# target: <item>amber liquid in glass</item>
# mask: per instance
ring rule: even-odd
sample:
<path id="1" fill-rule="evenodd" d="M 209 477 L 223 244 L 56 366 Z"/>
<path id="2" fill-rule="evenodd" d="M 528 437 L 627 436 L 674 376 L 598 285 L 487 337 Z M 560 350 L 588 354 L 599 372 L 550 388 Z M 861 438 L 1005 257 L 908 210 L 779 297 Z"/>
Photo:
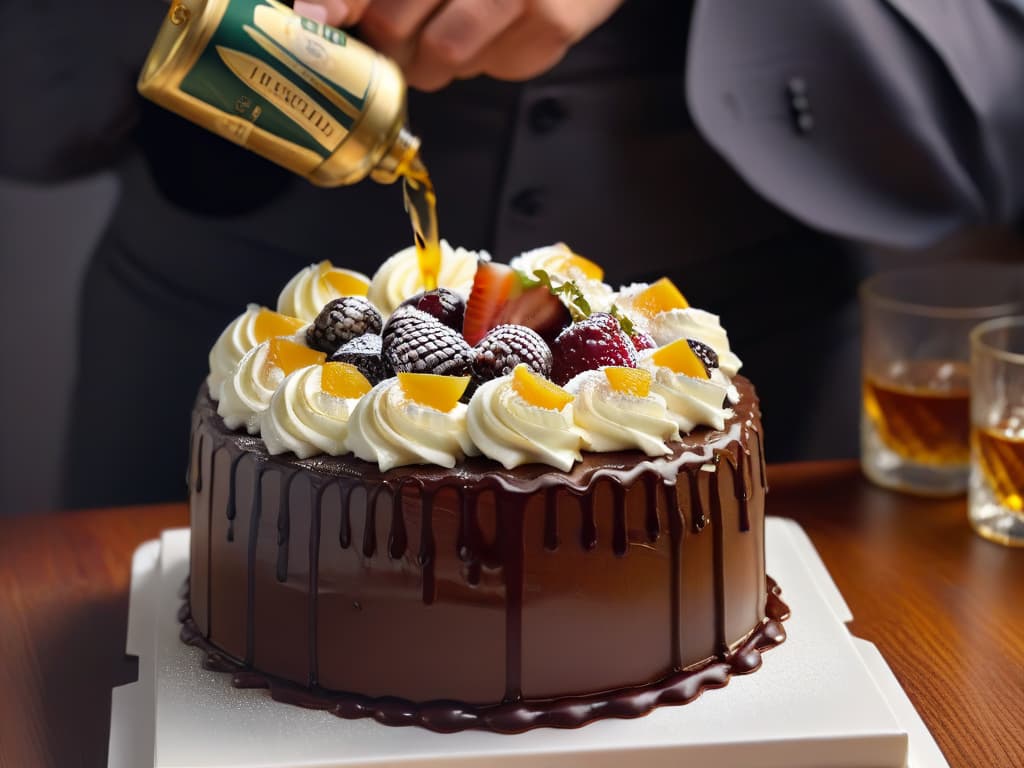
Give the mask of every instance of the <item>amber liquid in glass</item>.
<path id="1" fill-rule="evenodd" d="M 969 366 L 961 361 L 907 361 L 894 368 L 892 377 L 867 376 L 863 390 L 864 408 L 882 440 L 892 451 L 913 462 L 935 466 L 967 464 L 969 457 L 970 418 L 969 411 Z"/>
<path id="2" fill-rule="evenodd" d="M 1019 429 L 1013 430 L 1004 425 L 982 429 L 975 427 L 972 431 L 972 438 L 977 464 L 1000 505 L 1017 513 L 1024 514 L 1024 433 Z"/>
<path id="3" fill-rule="evenodd" d="M 432 182 L 426 168 L 417 157 L 403 173 L 404 178 L 403 189 L 405 204 L 413 228 L 419 266 L 425 290 L 437 289 L 440 269 L 441 255 L 436 206 L 436 196 Z"/>

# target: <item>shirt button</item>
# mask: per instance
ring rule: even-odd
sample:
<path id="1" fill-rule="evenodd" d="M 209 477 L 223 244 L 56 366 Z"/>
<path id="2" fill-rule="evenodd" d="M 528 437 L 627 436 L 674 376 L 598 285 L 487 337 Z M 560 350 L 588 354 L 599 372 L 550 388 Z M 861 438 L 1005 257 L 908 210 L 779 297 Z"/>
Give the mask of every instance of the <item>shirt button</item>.
<path id="1" fill-rule="evenodd" d="M 510 206 L 516 212 L 527 217 L 533 217 L 539 214 L 542 208 L 541 197 L 539 188 L 529 187 L 521 190 L 510 199 Z"/>
<path id="2" fill-rule="evenodd" d="M 808 135 L 814 128 L 814 119 L 811 107 L 808 84 L 802 77 L 796 76 L 789 79 L 786 83 L 786 96 L 789 106 L 790 117 L 795 131 L 801 135 Z"/>
<path id="3" fill-rule="evenodd" d="M 786 88 L 788 93 L 791 97 L 800 96 L 805 96 L 807 93 L 807 83 L 801 76 L 794 76 L 787 81 Z"/>
<path id="4" fill-rule="evenodd" d="M 533 104 L 528 113 L 528 125 L 534 133 L 541 134 L 548 133 L 556 128 L 567 116 L 567 111 L 558 99 L 548 97 L 539 100 Z"/>

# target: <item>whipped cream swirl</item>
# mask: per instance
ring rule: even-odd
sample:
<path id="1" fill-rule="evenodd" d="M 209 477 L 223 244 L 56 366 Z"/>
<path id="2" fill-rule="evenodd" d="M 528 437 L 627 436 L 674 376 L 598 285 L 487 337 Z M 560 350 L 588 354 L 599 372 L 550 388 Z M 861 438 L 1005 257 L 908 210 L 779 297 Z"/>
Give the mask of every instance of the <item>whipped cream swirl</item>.
<path id="1" fill-rule="evenodd" d="M 658 345 L 663 346 L 681 338 L 694 339 L 710 346 L 718 355 L 720 370 L 731 379 L 737 374 L 742 364 L 740 358 L 731 350 L 727 334 L 721 324 L 718 316 L 707 311 L 691 307 L 684 309 L 674 309 L 659 313 L 648 321 L 647 329 Z"/>
<path id="2" fill-rule="evenodd" d="M 258 434 L 260 427 L 259 413 L 267 408 L 274 393 L 285 378 L 284 370 L 268 363 L 269 340 L 258 345 L 247 352 L 231 375 L 223 383 L 217 409 L 218 414 L 222 417 L 226 426 L 231 429 L 238 429 L 244 426 L 250 434 Z"/>
<path id="3" fill-rule="evenodd" d="M 297 318 L 307 322 L 312 322 L 327 303 L 342 296 L 328 281 L 323 279 L 325 264 L 321 262 L 304 268 L 291 278 L 282 290 L 278 298 L 277 312 Z M 369 278 L 359 273 L 353 273 L 358 275 L 368 282 Z"/>
<path id="4" fill-rule="evenodd" d="M 724 403 L 735 400 L 738 396 L 728 377 L 719 369 L 712 369 L 710 379 L 695 378 L 655 364 L 651 358 L 654 350 L 646 350 L 640 354 L 640 366 L 652 372 L 651 392 L 664 398 L 670 417 L 674 419 L 681 433 L 687 433 L 699 426 L 707 426 L 717 430 L 724 429 L 725 422 L 732 414 L 732 410 Z"/>
<path id="5" fill-rule="evenodd" d="M 431 464 L 451 468 L 466 456 L 479 453 L 468 436 L 466 427 L 467 407 L 459 402 L 447 413 L 417 403 L 407 398 L 396 377 L 381 382 L 359 400 L 351 413 L 345 447 L 361 459 L 377 463 L 381 471 L 412 464 Z"/>
<path id="6" fill-rule="evenodd" d="M 515 257 L 509 262 L 509 266 L 529 278 L 535 280 L 535 270 L 544 270 L 550 277 L 553 285 L 557 287 L 569 281 L 575 282 L 590 306 L 591 310 L 597 312 L 608 312 L 614 300 L 614 292 L 608 284 L 590 277 L 572 262 L 573 251 L 564 243 L 557 243 L 527 251 Z"/>
<path id="7" fill-rule="evenodd" d="M 641 397 L 619 392 L 613 388 L 603 370 L 589 370 L 579 374 L 566 384 L 565 389 L 576 396 L 573 405 L 574 421 L 581 431 L 584 449 L 599 452 L 639 449 L 649 456 L 669 455 L 672 451 L 665 441 L 680 439 L 679 430 L 675 419 L 668 414 L 665 400 L 656 393 Z"/>
<path id="8" fill-rule="evenodd" d="M 235 369 L 245 354 L 259 343 L 255 333 L 255 322 L 261 308 L 256 304 L 249 304 L 245 312 L 234 319 L 222 332 L 209 353 L 209 373 L 207 379 L 210 396 L 215 400 L 220 400 L 222 384 Z"/>
<path id="9" fill-rule="evenodd" d="M 411 246 L 393 255 L 380 266 L 371 280 L 367 298 L 378 308 L 385 317 L 393 312 L 402 301 L 424 290 L 415 246 Z M 466 298 L 471 291 L 477 263 L 478 255 L 487 255 L 483 252 L 470 251 L 463 248 L 453 248 L 443 238 L 440 243 L 441 253 L 441 263 L 438 278 L 438 286 L 445 287 Z"/>
<path id="10" fill-rule="evenodd" d="M 346 452 L 345 441 L 348 431 L 348 420 L 359 398 L 340 398 L 321 390 L 323 365 L 311 365 L 296 370 L 287 376 L 271 398 L 268 408 L 259 414 L 260 432 L 269 453 L 276 455 L 290 451 L 301 459 L 322 453 L 336 456 Z"/>
<path id="11" fill-rule="evenodd" d="M 536 407 L 521 397 L 512 385 L 512 376 L 508 375 L 487 382 L 478 388 L 470 401 L 467 425 L 470 437 L 484 455 L 500 463 L 507 469 L 530 463 L 543 463 L 567 472 L 581 457 L 582 438 L 573 421 L 573 403 L 559 410 Z"/>

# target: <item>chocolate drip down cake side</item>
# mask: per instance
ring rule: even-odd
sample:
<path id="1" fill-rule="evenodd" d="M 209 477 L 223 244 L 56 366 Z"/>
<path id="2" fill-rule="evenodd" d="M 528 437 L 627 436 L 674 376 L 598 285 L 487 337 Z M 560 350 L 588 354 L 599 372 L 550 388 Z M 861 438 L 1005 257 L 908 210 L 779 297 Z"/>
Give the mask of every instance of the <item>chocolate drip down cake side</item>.
<path id="1" fill-rule="evenodd" d="M 194 406 L 190 470 L 191 568 L 181 638 L 205 650 L 207 666 L 232 674 L 238 687 L 267 687 L 274 699 L 392 725 L 413 724 L 445 732 L 476 728 L 513 733 L 540 726 L 577 727 L 600 717 L 637 717 L 660 705 L 683 704 L 761 665 L 761 651 L 782 642 L 787 609 L 765 571 L 764 525 L 765 471 L 758 399 L 716 316 L 693 308 L 669 280 L 612 290 L 599 267 L 560 244 L 527 252 L 505 265 L 443 242 L 439 289 L 422 291 L 412 248 L 388 259 L 371 279 L 323 262 L 301 271 L 283 288 L 276 311 L 252 305 L 226 328 L 210 353 L 211 372 Z"/>

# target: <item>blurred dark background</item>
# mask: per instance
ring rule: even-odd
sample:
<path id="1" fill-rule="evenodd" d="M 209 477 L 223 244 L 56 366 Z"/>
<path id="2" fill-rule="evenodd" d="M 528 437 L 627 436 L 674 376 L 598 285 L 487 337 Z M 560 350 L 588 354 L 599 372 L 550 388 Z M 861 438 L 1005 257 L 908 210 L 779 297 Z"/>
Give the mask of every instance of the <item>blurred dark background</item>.
<path id="1" fill-rule="evenodd" d="M 619 12 L 546 75 L 523 85 L 466 80 L 438 94 L 411 93 L 409 113 L 438 186 L 442 234 L 459 246 L 488 249 L 499 259 L 560 239 L 604 265 L 611 283 L 671 275 L 693 304 L 717 312 L 762 397 L 769 461 L 856 457 L 859 410 L 857 282 L 876 270 L 943 260 L 1019 260 L 1024 251 L 1018 225 L 1024 194 L 1024 16 L 1010 1 L 982 0 L 942 8 L 906 0 L 788 0 L 767 6 L 724 0 L 698 4 L 701 34 L 691 36 L 691 3 L 626 0 Z M 0 513 L 181 498 L 189 407 L 217 332 L 250 301 L 272 303 L 285 279 L 303 265 L 324 258 L 371 273 L 376 264 L 411 241 L 398 190 L 364 182 L 351 189 L 319 190 L 137 98 L 132 83 L 165 9 L 159 2 L 18 5 L 2 0 L 9 15 L 0 37 L 12 105 L 0 126 L 0 283 L 6 320 L 1 326 Z M 106 474 L 93 495 L 69 497 L 60 488 L 69 459 Z M 82 283 L 91 268 L 93 279 L 130 274 L 125 296 L 92 291 L 83 305 Z M 117 479 L 144 473 L 158 464 L 162 482 L 118 494 Z M 75 370 L 86 363 L 99 387 L 74 396 Z M 133 430 L 140 420 L 157 416 L 165 426 Z M 70 429 L 88 413 L 87 440 Z M 109 381 L 110 403 L 89 399 Z M 25 29 L 49 29 L 46 47 Z M 263 283 L 244 277 L 265 269 Z"/>

